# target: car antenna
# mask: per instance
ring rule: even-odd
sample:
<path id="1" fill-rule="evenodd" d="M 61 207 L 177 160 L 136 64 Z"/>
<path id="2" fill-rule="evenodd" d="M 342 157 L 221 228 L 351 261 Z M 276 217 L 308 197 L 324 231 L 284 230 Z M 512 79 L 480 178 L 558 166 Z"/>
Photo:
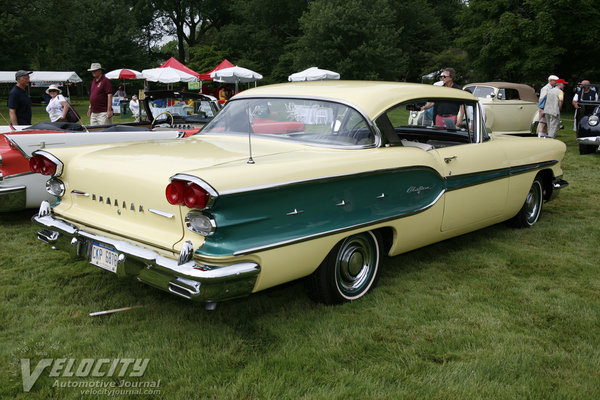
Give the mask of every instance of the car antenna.
<path id="1" fill-rule="evenodd" d="M 16 130 L 10 121 L 9 122 L 1 112 L 0 115 L 8 125 L 11 129 L 11 130 L 16 131 Z"/>
<path id="2" fill-rule="evenodd" d="M 247 164 L 255 164 L 255 161 L 253 160 L 252 153 L 251 134 L 251 125 L 249 109 L 249 105 L 247 103 L 246 106 L 246 111 L 248 123 L 248 130 L 249 150 L 249 158 L 247 162 Z"/>

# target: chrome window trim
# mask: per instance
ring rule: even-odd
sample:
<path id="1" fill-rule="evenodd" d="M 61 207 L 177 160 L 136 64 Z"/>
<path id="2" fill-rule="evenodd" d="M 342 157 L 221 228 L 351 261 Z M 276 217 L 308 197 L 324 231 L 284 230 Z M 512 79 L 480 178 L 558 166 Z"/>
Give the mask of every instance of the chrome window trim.
<path id="1" fill-rule="evenodd" d="M 307 143 L 299 142 L 303 144 L 327 148 L 342 148 L 346 149 L 355 148 L 368 148 L 379 147 L 383 144 L 382 135 L 376 125 L 362 109 L 354 104 L 347 101 L 334 98 L 319 96 L 280 95 L 274 95 L 251 95 L 234 98 L 228 101 L 224 109 L 230 104 L 235 102 L 244 100 L 275 99 L 287 99 L 309 101 L 320 101 L 341 104 L 359 113 L 366 122 L 368 127 L 374 134 L 374 144 L 361 146 L 345 146 L 323 145 L 312 143 Z M 209 131 L 208 134 L 218 134 L 215 132 L 211 133 Z M 212 121 L 207 124 L 208 126 Z"/>

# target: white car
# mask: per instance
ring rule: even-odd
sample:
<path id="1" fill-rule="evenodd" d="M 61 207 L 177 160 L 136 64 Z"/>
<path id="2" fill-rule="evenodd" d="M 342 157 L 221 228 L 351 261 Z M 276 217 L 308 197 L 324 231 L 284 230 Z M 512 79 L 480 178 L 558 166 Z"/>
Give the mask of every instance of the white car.
<path id="1" fill-rule="evenodd" d="M 504 82 L 486 82 L 482 83 L 472 83 L 463 87 L 481 100 L 480 101 L 484 108 L 486 116 L 486 128 L 493 133 L 524 135 L 536 134 L 539 117 L 539 110 L 537 106 L 538 98 L 534 89 L 530 86 L 523 84 Z"/>

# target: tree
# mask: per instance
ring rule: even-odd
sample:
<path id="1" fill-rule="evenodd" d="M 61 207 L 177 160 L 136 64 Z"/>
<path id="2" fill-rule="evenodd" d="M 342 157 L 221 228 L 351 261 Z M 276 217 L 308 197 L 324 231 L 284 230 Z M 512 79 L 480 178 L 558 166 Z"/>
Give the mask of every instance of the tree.
<path id="1" fill-rule="evenodd" d="M 299 19 L 307 7 L 308 1 L 288 0 L 231 0 L 228 12 L 230 19 L 213 37 L 211 44 L 225 54 L 227 58 L 235 64 L 255 70 L 265 76 L 265 83 L 285 80 L 291 71 L 283 71 L 279 66 L 281 60 L 286 57 L 286 46 L 296 39 L 299 32 Z"/>
<path id="2" fill-rule="evenodd" d="M 551 72 L 567 79 L 579 77 L 582 72 L 592 75 L 600 73 L 600 55 L 594 51 L 600 32 L 600 26 L 594 22 L 599 20 L 600 14 L 596 2 L 589 0 L 471 0 L 460 16 L 460 26 L 461 36 L 456 43 L 465 49 L 471 57 L 475 80 L 499 79 L 509 81 L 533 83 L 542 83 Z"/>
<path id="3" fill-rule="evenodd" d="M 184 63 L 186 59 L 186 45 L 190 48 L 200 43 L 201 38 L 213 27 L 219 28 L 226 20 L 228 0 L 149 0 L 149 3 L 155 12 L 157 17 L 165 17 L 172 26 L 172 29 L 168 31 L 176 36 L 178 44 L 179 56 L 179 60 Z"/>

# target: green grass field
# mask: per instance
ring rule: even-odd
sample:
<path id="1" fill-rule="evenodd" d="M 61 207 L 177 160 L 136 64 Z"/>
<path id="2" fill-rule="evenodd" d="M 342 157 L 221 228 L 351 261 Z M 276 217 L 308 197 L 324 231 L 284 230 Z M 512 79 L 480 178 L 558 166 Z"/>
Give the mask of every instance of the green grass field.
<path id="1" fill-rule="evenodd" d="M 563 163 L 564 177 L 570 184 L 555 201 L 545 204 L 541 220 L 531 229 L 515 230 L 501 224 L 385 260 L 378 287 L 362 300 L 332 308 L 311 302 L 298 281 L 241 299 L 220 304 L 215 311 L 205 311 L 203 307 L 131 280 L 119 280 L 113 275 L 38 242 L 30 218 L 34 210 L 0 216 L 0 374 L 0 399 L 71 399 L 107 397 L 96 394 L 84 394 L 80 388 L 59 387 L 69 382 L 153 382 L 160 385 L 139 394 L 120 392 L 118 398 L 209 399 L 595 399 L 600 398 L 600 275 L 599 270 L 600 154 L 579 156 L 572 129 L 559 132 L 559 139 L 567 143 L 568 151 Z M 66 377 L 48 367 L 27 394 L 23 392 L 21 359 L 31 359 L 31 372 L 41 359 L 110 359 L 150 359 L 143 377 Z M 88 313 L 137 305 L 144 307 L 109 315 L 90 317 Z M 563 120 L 569 129 L 573 120 Z"/>

